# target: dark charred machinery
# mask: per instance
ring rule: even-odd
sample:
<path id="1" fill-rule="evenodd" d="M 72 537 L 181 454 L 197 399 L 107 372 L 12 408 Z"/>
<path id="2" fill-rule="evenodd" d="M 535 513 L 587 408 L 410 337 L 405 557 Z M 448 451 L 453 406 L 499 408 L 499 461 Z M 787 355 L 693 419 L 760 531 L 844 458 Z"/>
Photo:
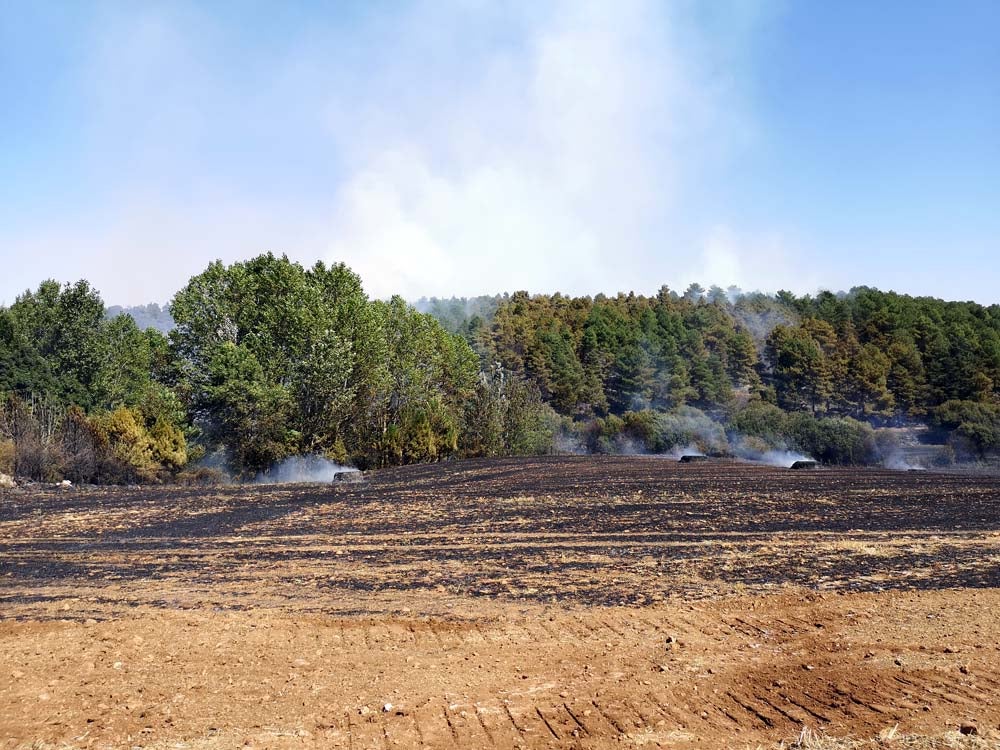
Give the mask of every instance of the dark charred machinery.
<path id="1" fill-rule="evenodd" d="M 333 483 L 358 483 L 366 480 L 364 472 L 360 471 L 345 471 L 334 474 Z"/>

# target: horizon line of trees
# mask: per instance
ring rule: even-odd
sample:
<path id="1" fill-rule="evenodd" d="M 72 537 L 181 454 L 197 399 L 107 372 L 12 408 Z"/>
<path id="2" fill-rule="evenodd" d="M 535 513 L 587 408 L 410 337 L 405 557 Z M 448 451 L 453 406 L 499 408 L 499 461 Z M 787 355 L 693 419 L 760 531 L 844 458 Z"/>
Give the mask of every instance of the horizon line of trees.
<path id="1" fill-rule="evenodd" d="M 193 467 L 223 464 L 237 477 L 255 476 L 290 455 L 319 455 L 365 468 L 457 457 L 551 452 L 560 449 L 665 451 L 689 443 L 722 452 L 744 447 L 801 449 L 835 463 L 865 463 L 883 452 L 872 428 L 920 421 L 978 458 L 1000 450 L 1000 307 L 913 297 L 862 287 L 840 295 L 747 294 L 693 285 L 681 295 L 663 286 L 657 294 L 578 297 L 516 293 L 489 297 L 420 300 L 414 308 L 397 296 L 387 301 L 368 299 L 356 274 L 342 264 L 305 267 L 269 253 L 229 266 L 216 260 L 179 290 L 167 308 L 140 307 L 145 321 L 171 322 L 169 333 L 139 326 L 129 314 L 111 314 L 86 280 L 64 286 L 48 280 L 0 310 L 0 471 L 45 481 L 130 482 L 199 478 Z"/>
<path id="2" fill-rule="evenodd" d="M 623 429 L 632 438 L 649 434 L 647 429 L 622 427 L 664 421 L 658 416 L 693 409 L 708 416 L 724 430 L 739 432 L 739 413 L 754 404 L 771 405 L 789 414 L 808 414 L 819 433 L 862 433 L 862 427 L 887 427 L 921 423 L 929 426 L 938 440 L 950 440 L 960 454 L 981 458 L 1000 450 L 1000 307 L 909 296 L 860 286 L 847 293 L 797 296 L 786 291 L 771 295 L 692 284 L 682 295 L 664 286 L 653 296 L 626 294 L 576 297 L 522 292 L 473 298 L 425 299 L 418 304 L 464 338 L 485 358 L 525 376 L 586 448 L 612 444 Z M 816 440 L 795 437 L 805 434 L 801 417 L 794 427 L 790 421 L 781 435 L 769 435 L 773 446 L 816 446 Z M 645 445 L 663 446 L 663 437 L 639 440 Z M 834 446 L 817 452 L 838 456 L 847 455 Z M 871 460 L 881 452 L 872 448 L 867 454 Z"/>
<path id="3" fill-rule="evenodd" d="M 710 409 L 724 407 L 742 391 L 791 411 L 803 410 L 884 422 L 925 416 L 948 400 L 996 403 L 1000 398 L 1000 306 L 912 297 L 860 286 L 847 293 L 797 297 L 786 291 L 773 296 L 692 285 L 681 295 L 663 286 L 656 295 L 618 294 L 577 297 L 519 292 L 504 296 L 421 300 L 419 304 L 477 349 L 532 377 L 561 413 L 600 416 L 648 406 L 660 409 L 692 404 Z"/>
<path id="4" fill-rule="evenodd" d="M 400 299 L 369 300 L 356 274 L 342 264 L 303 266 L 267 253 L 251 260 L 229 265 L 214 261 L 174 296 L 169 309 L 175 325 L 167 336 L 152 328 L 141 332 L 128 314 L 108 318 L 99 294 L 85 281 L 63 287 L 49 280 L 0 311 L 0 471 L 43 481 L 110 482 L 154 481 L 182 475 L 188 465 L 224 465 L 237 477 L 255 477 L 290 455 L 316 455 L 365 468 L 466 456 L 544 451 L 551 440 L 539 396 L 519 377 L 495 368 L 481 372 L 478 356 L 462 337 L 447 332 L 432 316 L 420 313 Z"/>

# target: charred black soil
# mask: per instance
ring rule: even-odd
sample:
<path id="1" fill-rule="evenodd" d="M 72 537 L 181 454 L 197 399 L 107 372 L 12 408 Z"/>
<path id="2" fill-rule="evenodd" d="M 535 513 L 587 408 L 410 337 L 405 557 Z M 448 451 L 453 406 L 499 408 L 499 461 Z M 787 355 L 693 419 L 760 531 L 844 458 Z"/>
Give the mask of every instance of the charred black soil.
<path id="1" fill-rule="evenodd" d="M 16 615 L 41 615 L 47 597 L 60 598 L 69 587 L 99 595 L 109 586 L 124 603 L 196 604 L 238 609 L 249 605 L 262 586 L 272 593 L 270 604 L 327 613 L 357 611 L 374 596 L 387 604 L 417 589 L 437 594 L 586 605 L 637 605 L 673 596 L 702 597 L 731 592 L 761 592 L 788 585 L 862 591 L 998 586 L 1000 577 L 1000 479 L 949 474 L 840 469 L 801 472 L 723 461 L 687 463 L 648 457 L 555 457 L 459 462 L 385 470 L 358 484 L 258 486 L 215 488 L 96 488 L 6 492 L 0 505 L 0 602 Z"/>
<path id="2" fill-rule="evenodd" d="M 1000 731 L 1000 482 L 987 477 L 861 470 L 791 471 L 715 460 L 683 464 L 665 459 L 572 457 L 461 462 L 378 471 L 365 482 L 310 486 L 25 489 L 0 495 L 0 749 L 66 748 L 379 748 L 518 748 L 777 747 L 803 730 L 868 739 L 886 731 L 932 736 L 970 726 L 979 734 L 948 747 L 996 747 Z"/>

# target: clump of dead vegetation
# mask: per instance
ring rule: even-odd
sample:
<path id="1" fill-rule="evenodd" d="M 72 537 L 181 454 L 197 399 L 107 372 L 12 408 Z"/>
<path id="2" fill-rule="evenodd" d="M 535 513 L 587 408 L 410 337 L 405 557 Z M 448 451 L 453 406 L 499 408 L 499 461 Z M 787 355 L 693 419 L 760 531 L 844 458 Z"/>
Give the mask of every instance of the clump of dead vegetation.
<path id="1" fill-rule="evenodd" d="M 979 735 L 978 729 L 970 725 L 963 725 L 960 729 L 935 736 L 900 734 L 896 725 L 882 731 L 875 738 L 861 739 L 849 737 L 834 737 L 803 727 L 797 738 L 791 742 L 783 741 L 777 746 L 782 750 L 868 750 L 885 748 L 895 750 L 997 750 L 1000 746 L 1000 740 L 985 738 Z"/>

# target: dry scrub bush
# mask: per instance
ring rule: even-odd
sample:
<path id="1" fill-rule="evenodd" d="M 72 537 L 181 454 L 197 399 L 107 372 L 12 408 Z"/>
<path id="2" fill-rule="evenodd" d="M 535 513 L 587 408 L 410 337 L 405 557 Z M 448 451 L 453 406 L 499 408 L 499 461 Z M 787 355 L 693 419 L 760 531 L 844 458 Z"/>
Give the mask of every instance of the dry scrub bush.
<path id="1" fill-rule="evenodd" d="M 106 435 L 98 429 L 79 407 L 71 407 L 64 420 L 60 432 L 62 460 L 62 469 L 65 477 L 77 483 L 90 482 L 98 478 L 101 474 L 108 447 Z"/>
<path id="2" fill-rule="evenodd" d="M 12 473 L 16 476 L 26 477 L 39 481 L 54 481 L 60 478 L 60 458 L 56 439 L 58 427 L 64 417 L 60 408 L 40 400 L 25 401 L 11 396 L 0 405 L 0 437 L 13 442 L 14 448 Z"/>
<path id="3" fill-rule="evenodd" d="M 184 434 L 166 419 L 159 418 L 150 425 L 139 410 L 122 407 L 110 412 L 88 415 L 77 405 L 65 410 L 42 401 L 28 401 L 13 396 L 0 403 L 0 472 L 47 482 L 69 479 L 75 483 L 108 483 L 147 482 L 162 479 L 167 472 L 184 466 L 188 458 Z"/>
<path id="4" fill-rule="evenodd" d="M 229 480 L 227 475 L 222 471 L 218 469 L 204 467 L 200 467 L 190 470 L 182 471 L 176 475 L 176 482 L 181 485 L 188 486 L 213 486 L 227 483 Z"/>
<path id="5" fill-rule="evenodd" d="M 0 473 L 11 475 L 14 474 L 15 460 L 16 451 L 13 441 L 9 440 L 0 440 Z"/>
<path id="6" fill-rule="evenodd" d="M 961 734 L 955 730 L 938 736 L 906 735 L 898 734 L 898 725 L 881 732 L 877 737 L 868 739 L 842 738 L 831 737 L 804 727 L 796 740 L 791 743 L 782 742 L 778 747 L 793 750 L 982 750 L 996 750 L 1000 745 L 996 740 L 989 740 L 979 736 Z"/>

